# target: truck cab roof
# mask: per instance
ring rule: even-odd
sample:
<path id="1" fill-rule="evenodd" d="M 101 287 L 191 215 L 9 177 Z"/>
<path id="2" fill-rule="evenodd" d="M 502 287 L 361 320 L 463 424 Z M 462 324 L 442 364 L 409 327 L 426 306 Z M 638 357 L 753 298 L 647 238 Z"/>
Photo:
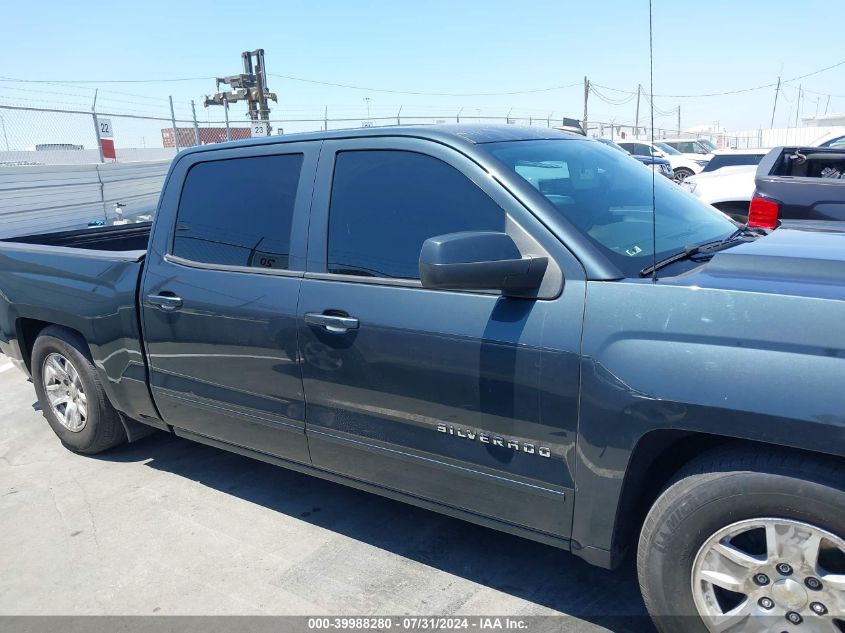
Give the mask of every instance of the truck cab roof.
<path id="1" fill-rule="evenodd" d="M 180 155 L 253 145 L 386 136 L 403 136 L 426 139 L 451 145 L 488 143 L 508 141 L 556 139 L 576 139 L 585 140 L 584 136 L 552 128 L 498 124 L 438 124 L 434 125 L 389 126 L 366 128 L 351 128 L 339 130 L 299 133 L 253 138 L 201 146 L 190 147 L 181 151 Z"/>

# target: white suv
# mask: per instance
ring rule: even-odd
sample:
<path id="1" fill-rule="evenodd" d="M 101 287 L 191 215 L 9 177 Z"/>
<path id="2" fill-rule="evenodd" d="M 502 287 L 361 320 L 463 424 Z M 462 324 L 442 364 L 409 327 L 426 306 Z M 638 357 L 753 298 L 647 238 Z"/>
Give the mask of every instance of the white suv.
<path id="1" fill-rule="evenodd" d="M 654 156 L 667 159 L 673 170 L 673 180 L 679 183 L 689 176 L 699 173 L 707 164 L 711 156 L 686 155 L 659 141 L 653 143 L 645 141 L 631 141 L 621 140 L 616 143 L 635 156 Z"/>
<path id="2" fill-rule="evenodd" d="M 712 157 L 713 153 L 717 148 L 713 143 L 705 139 L 675 138 L 660 139 L 660 143 L 667 145 L 684 154 L 708 157 Z"/>

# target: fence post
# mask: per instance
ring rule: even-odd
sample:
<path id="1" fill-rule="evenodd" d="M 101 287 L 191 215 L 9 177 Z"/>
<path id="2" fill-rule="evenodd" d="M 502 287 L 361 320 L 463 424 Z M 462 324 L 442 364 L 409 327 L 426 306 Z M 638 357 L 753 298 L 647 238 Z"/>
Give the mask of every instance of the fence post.
<path id="1" fill-rule="evenodd" d="M 197 146 L 201 145 L 200 136 L 196 114 L 195 105 L 194 100 L 191 100 L 191 104 L 195 137 L 195 143 Z"/>
<path id="2" fill-rule="evenodd" d="M 324 131 L 328 131 L 328 119 L 327 106 L 326 104 L 324 111 Z"/>
<path id="3" fill-rule="evenodd" d="M 172 96 L 169 97 L 170 105 L 171 117 L 173 134 L 174 140 L 174 145 L 177 153 L 180 149 L 177 130 L 174 109 Z"/>
<path id="4" fill-rule="evenodd" d="M 231 140 L 230 128 L 229 123 L 228 100 L 224 97 L 223 101 L 224 107 L 225 118 L 226 140 L 229 141 Z"/>
<path id="5" fill-rule="evenodd" d="M 99 155 L 99 162 L 104 164 L 104 154 L 103 156 L 101 137 L 98 120 L 95 110 L 96 110 L 96 104 L 98 89 L 95 89 L 95 93 L 93 102 L 92 107 L 92 117 L 95 130 L 96 139 L 97 147 Z"/>
<path id="6" fill-rule="evenodd" d="M 401 119 L 400 117 L 403 105 L 402 107 L 400 104 L 400 107 L 397 113 L 397 126 L 401 126 Z"/>
<path id="7" fill-rule="evenodd" d="M 9 145 L 8 138 L 6 130 L 4 118 L 0 114 L 0 126 L 2 126 L 2 130 L 5 143 L 5 148 L 8 153 L 9 150 Z"/>

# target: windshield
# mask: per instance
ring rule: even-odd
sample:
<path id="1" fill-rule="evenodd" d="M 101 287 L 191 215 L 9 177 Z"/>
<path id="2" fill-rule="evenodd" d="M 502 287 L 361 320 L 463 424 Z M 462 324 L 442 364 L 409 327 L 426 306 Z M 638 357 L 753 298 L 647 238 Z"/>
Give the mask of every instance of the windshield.
<path id="1" fill-rule="evenodd" d="M 652 263 L 653 251 L 652 222 L 656 216 L 657 261 L 688 247 L 722 239 L 735 231 L 736 225 L 714 208 L 701 202 L 666 178 L 659 176 L 653 179 L 653 171 L 644 169 L 638 161 L 602 144 L 585 140 L 568 140 L 560 139 L 487 143 L 481 146 L 507 167 L 524 179 L 544 196 L 558 212 L 579 229 L 628 277 L 633 277 Z M 652 181 L 657 212 L 652 215 Z"/>
<path id="2" fill-rule="evenodd" d="M 667 154 L 672 155 L 679 155 L 682 153 L 677 150 L 669 145 L 664 143 L 656 142 L 655 141 L 654 146 L 662 151 Z"/>
<path id="3" fill-rule="evenodd" d="M 611 147 L 627 155 L 630 153 L 625 149 L 613 141 L 612 140 L 599 138 L 597 141 L 609 147 Z"/>
<path id="4" fill-rule="evenodd" d="M 700 139 L 696 142 L 710 153 L 718 149 L 715 144 L 710 141 L 706 139 Z"/>

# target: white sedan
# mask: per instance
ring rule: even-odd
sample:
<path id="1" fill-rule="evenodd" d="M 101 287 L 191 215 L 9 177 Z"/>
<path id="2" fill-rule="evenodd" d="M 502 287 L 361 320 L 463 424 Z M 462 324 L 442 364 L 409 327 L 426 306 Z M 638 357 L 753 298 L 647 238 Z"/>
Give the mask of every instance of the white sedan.
<path id="1" fill-rule="evenodd" d="M 756 165 L 726 166 L 711 172 L 707 172 L 686 178 L 680 185 L 704 202 L 712 205 L 728 215 L 735 220 L 743 223 L 747 222 L 748 208 L 754 192 L 755 184 Z"/>

